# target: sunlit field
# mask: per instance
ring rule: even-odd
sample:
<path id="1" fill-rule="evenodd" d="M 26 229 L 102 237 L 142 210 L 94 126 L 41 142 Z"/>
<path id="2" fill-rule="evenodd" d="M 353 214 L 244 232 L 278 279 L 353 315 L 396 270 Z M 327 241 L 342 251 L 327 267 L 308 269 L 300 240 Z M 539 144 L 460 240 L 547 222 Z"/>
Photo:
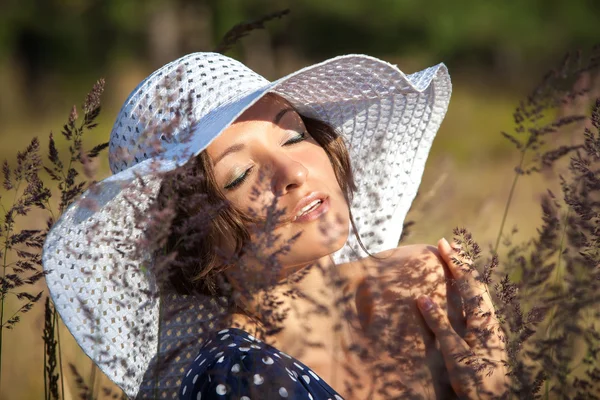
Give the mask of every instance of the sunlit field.
<path id="1" fill-rule="evenodd" d="M 498 93 L 492 97 L 478 89 L 470 87 L 468 81 L 454 81 L 453 97 L 447 116 L 435 140 L 418 195 L 407 218 L 413 223 L 403 243 L 436 243 L 440 237 L 452 237 L 452 229 L 457 226 L 469 228 L 482 245 L 495 242 L 518 160 L 518 155 L 511 144 L 500 135 L 500 131 L 510 131 L 513 125 L 512 112 L 521 93 Z M 43 343 L 41 337 L 43 326 L 43 304 L 39 303 L 12 331 L 5 331 L 4 347 L 2 357 L 2 390 L 0 397 L 8 399 L 39 399 L 43 392 Z M 541 213 L 539 205 L 540 196 L 548 187 L 557 188 L 556 172 L 520 177 L 506 224 L 508 233 L 515 224 L 519 229 L 515 241 L 531 236 L 539 225 Z M 30 118 L 26 115 L 2 129 L 3 146 L 0 150 L 0 159 L 14 160 L 15 152 L 23 148 L 33 136 L 39 136 L 43 146 L 47 144 L 47 136 L 50 131 L 58 133 L 69 111 L 69 106 L 52 113 L 52 118 L 42 119 Z M 74 377 L 66 365 L 73 363 L 88 382 L 92 374 L 90 361 L 79 349 L 64 325 L 60 330 L 63 369 L 65 376 L 65 399 L 76 398 L 78 392 Z M 88 137 L 85 146 L 89 148 L 108 139 L 112 121 L 117 111 L 115 105 L 127 90 L 117 89 L 107 81 L 106 99 L 113 99 L 103 111 L 97 131 Z M 17 228 L 43 226 L 46 216 L 39 212 L 21 223 Z M 109 175 L 106 160 L 98 164 L 98 180 Z M 99 371 L 96 375 L 98 387 L 111 386 Z M 71 103 L 80 103 L 85 92 L 71 99 Z M 14 303 L 9 300 L 6 310 L 14 310 Z M 39 283 L 36 287 L 45 291 L 44 283 Z M 125 84 L 134 87 L 133 78 Z M 4 205 L 12 199 L 2 198 Z"/>

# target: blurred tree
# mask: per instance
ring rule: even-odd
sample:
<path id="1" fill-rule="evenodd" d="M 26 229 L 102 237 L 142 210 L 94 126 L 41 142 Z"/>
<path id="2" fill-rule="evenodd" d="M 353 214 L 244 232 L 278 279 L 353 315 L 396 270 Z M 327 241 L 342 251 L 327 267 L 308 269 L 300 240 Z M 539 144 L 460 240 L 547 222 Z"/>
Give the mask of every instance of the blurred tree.
<path id="1" fill-rule="evenodd" d="M 83 79 L 88 81 L 106 72 L 110 65 L 120 59 L 133 59 L 154 67 L 187 52 L 211 49 L 227 30 L 236 23 L 288 7 L 293 11 L 283 23 L 269 25 L 269 35 L 262 38 L 263 46 L 288 46 L 302 57 L 323 58 L 342 53 L 359 52 L 393 59 L 397 57 L 419 57 L 425 62 L 444 61 L 454 67 L 465 65 L 508 76 L 521 74 L 529 68 L 536 72 L 546 63 L 574 47 L 589 47 L 597 41 L 599 33 L 600 0 L 508 0 L 501 2 L 470 0 L 429 0 L 425 3 L 421 0 L 305 0 L 300 2 L 285 0 L 3 0 L 0 6 L 0 71 L 8 65 L 16 69 L 27 93 L 34 94 L 45 76 L 63 78 L 63 83 L 75 86 Z M 230 55 L 239 56 L 246 50 L 238 46 Z"/>

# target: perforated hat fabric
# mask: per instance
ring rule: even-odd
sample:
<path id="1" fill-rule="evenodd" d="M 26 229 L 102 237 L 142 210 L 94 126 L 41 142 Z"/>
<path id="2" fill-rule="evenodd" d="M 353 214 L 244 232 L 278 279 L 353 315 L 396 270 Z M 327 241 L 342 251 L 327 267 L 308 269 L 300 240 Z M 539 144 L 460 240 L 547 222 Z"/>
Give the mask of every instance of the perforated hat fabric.
<path id="1" fill-rule="evenodd" d="M 341 134 L 349 151 L 357 188 L 351 206 L 359 235 L 369 251 L 374 253 L 397 246 L 405 216 L 415 196 L 432 142 L 446 112 L 451 92 L 451 81 L 443 63 L 407 76 L 395 66 L 370 56 L 354 55 L 340 56 L 300 70 L 271 83 L 236 60 L 214 53 L 195 53 L 183 57 L 160 68 L 134 89 L 119 113 L 110 137 L 109 160 L 113 175 L 91 188 L 68 208 L 49 233 L 43 251 L 43 267 L 50 272 L 47 281 L 56 309 L 84 352 L 94 360 L 102 371 L 132 398 L 176 398 L 182 375 L 201 344 L 204 329 L 211 329 L 211 321 L 222 308 L 218 300 L 170 294 L 158 300 L 155 282 L 148 268 L 152 260 L 150 255 L 136 250 L 143 238 L 143 227 L 136 226 L 135 215 L 146 210 L 160 189 L 162 173 L 182 165 L 202 151 L 245 110 L 270 91 L 284 97 L 302 114 L 328 123 Z M 352 234 L 347 243 L 332 257 L 339 263 L 366 257 Z M 153 367 L 159 361 L 167 365 L 158 372 Z"/>

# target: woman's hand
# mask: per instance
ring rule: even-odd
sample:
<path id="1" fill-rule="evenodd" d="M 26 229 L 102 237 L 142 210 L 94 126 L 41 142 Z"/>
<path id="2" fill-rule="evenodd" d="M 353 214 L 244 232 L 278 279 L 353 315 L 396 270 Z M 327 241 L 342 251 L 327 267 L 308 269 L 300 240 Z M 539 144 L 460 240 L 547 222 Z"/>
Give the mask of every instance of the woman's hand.
<path id="1" fill-rule="evenodd" d="M 335 271 L 346 272 L 346 276 L 363 278 L 353 280 L 358 283 L 352 290 L 355 294 L 356 313 L 360 322 L 355 324 L 360 338 L 364 339 L 364 346 L 376 362 L 369 367 L 371 371 L 386 371 L 377 380 L 381 387 L 393 388 L 399 381 L 407 388 L 396 397 L 407 398 L 438 399 L 455 398 L 448 376 L 446 366 L 435 337 L 422 317 L 415 300 L 421 293 L 431 297 L 448 316 L 453 328 L 460 334 L 464 334 L 466 326 L 463 313 L 460 294 L 456 286 L 452 284 L 452 275 L 436 246 L 416 244 L 403 246 L 375 254 L 376 258 L 366 258 L 357 263 L 344 264 Z M 393 398 L 394 393 L 387 393 L 380 398 Z M 366 358 L 361 355 L 359 363 L 365 363 Z"/>
<path id="2" fill-rule="evenodd" d="M 478 280 L 479 274 L 471 265 L 471 261 L 457 250 L 452 248 L 446 240 L 442 239 L 438 243 L 438 250 L 453 275 L 462 298 L 467 324 L 466 334 L 463 338 L 453 329 L 445 312 L 427 296 L 420 296 L 417 300 L 418 307 L 427 324 L 437 338 L 448 372 L 452 387 L 457 395 L 462 399 L 501 398 L 507 395 L 508 378 L 505 376 L 507 355 L 502 330 L 495 316 L 493 305 L 486 285 Z"/>

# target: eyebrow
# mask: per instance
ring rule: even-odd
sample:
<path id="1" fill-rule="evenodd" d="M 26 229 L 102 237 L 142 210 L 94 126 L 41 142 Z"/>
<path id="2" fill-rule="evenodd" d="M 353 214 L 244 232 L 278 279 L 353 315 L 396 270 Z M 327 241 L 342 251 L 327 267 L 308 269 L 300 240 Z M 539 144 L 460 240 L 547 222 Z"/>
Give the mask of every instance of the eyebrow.
<path id="1" fill-rule="evenodd" d="M 222 153 L 217 157 L 216 157 L 213 165 L 216 166 L 218 162 L 228 155 L 243 150 L 245 147 L 245 145 L 240 143 L 241 144 L 235 144 L 229 147 Z M 274 118 L 272 122 L 276 125 L 278 125 L 283 117 L 290 111 L 296 111 L 292 108 L 287 108 L 280 110 Z"/>

